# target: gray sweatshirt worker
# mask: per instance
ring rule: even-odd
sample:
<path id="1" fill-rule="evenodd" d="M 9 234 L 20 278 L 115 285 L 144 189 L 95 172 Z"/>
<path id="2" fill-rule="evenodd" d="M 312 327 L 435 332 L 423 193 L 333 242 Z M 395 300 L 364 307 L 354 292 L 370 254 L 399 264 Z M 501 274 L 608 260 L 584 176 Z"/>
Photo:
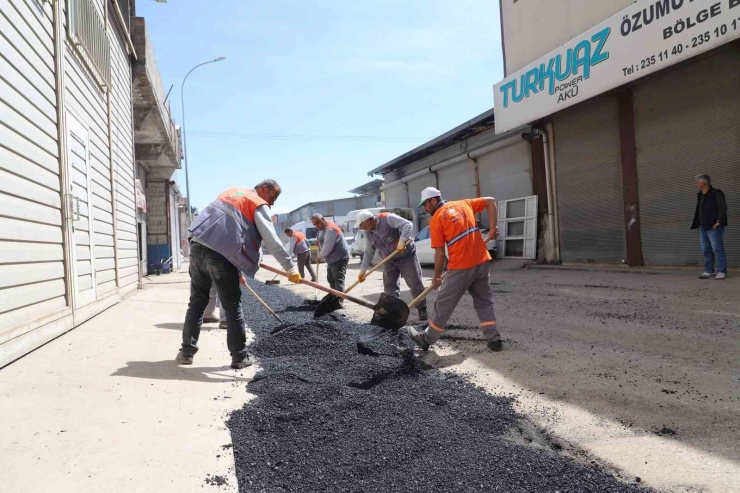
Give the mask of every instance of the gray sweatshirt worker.
<path id="1" fill-rule="evenodd" d="M 362 283 L 366 277 L 366 273 L 370 268 L 377 250 L 384 259 L 398 249 L 399 253 L 395 257 L 385 264 L 383 273 L 384 293 L 400 298 L 400 288 L 399 279 L 402 275 L 414 298 L 420 295 L 424 290 L 421 267 L 417 255 L 415 246 L 412 241 L 409 245 L 413 231 L 413 223 L 393 213 L 383 213 L 376 215 L 367 210 L 361 210 L 356 217 L 356 221 L 359 226 L 366 234 L 364 253 L 358 280 Z M 424 299 L 418 306 L 418 314 L 421 321 L 427 321 L 427 313 L 426 302 Z"/>
<path id="2" fill-rule="evenodd" d="M 324 218 L 322 215 L 317 213 L 311 216 L 311 222 L 318 229 L 317 240 L 319 249 L 318 254 L 318 259 L 327 261 L 327 279 L 331 288 L 340 291 L 344 291 L 346 272 L 350 254 L 350 249 L 339 227 L 333 222 Z"/>

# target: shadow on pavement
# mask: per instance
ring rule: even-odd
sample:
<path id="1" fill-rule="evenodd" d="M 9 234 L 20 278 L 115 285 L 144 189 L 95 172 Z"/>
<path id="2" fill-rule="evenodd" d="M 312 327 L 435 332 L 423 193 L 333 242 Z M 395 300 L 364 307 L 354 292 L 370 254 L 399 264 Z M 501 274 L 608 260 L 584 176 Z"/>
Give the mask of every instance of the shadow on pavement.
<path id="1" fill-rule="evenodd" d="M 182 332 L 183 327 L 183 323 L 161 323 L 153 325 L 158 328 L 176 330 Z M 225 330 L 219 328 L 217 323 L 209 323 L 201 325 L 201 332 L 207 332 L 213 330 Z"/>
<path id="2" fill-rule="evenodd" d="M 188 366 L 181 366 L 174 359 L 159 361 L 127 361 L 126 366 L 115 371 L 111 376 L 119 376 L 160 380 L 174 380 L 211 383 L 248 382 L 252 379 L 240 377 L 226 365 L 214 367 Z"/>

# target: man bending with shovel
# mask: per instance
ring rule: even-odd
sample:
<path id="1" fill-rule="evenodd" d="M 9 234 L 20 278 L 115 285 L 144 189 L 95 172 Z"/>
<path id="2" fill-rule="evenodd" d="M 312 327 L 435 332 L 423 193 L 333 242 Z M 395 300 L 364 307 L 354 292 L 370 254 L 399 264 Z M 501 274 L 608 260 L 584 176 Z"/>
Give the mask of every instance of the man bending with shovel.
<path id="1" fill-rule="evenodd" d="M 252 361 L 246 349 L 245 322 L 241 307 L 240 271 L 252 278 L 259 268 L 262 242 L 285 270 L 291 282 L 300 283 L 302 279 L 289 254 L 284 248 L 274 228 L 269 211 L 281 192 L 279 185 L 273 180 L 264 180 L 253 189 L 232 188 L 224 192 L 204 209 L 190 227 L 190 299 L 183 329 L 181 349 L 175 358 L 180 364 L 191 365 L 196 352 L 204 312 L 208 304 L 211 285 L 215 286 L 227 319 L 227 345 L 232 357 L 231 369 L 241 369 L 251 365 Z"/>
<path id="2" fill-rule="evenodd" d="M 473 306 L 479 318 L 480 324 L 489 349 L 499 352 L 502 348 L 500 335 L 497 329 L 489 277 L 489 262 L 491 258 L 486 246 L 487 242 L 496 239 L 498 235 L 496 202 L 494 198 L 489 197 L 456 201 L 443 201 L 440 190 L 430 187 L 422 190 L 420 207 L 433 216 L 430 225 L 431 245 L 435 250 L 435 263 L 433 285 L 439 292 L 434 304 L 433 315 L 426 329 L 421 331 L 409 326 L 408 331 L 409 336 L 422 350 L 426 350 L 440 339 L 446 324 L 464 293 L 469 292 L 473 299 Z M 476 225 L 475 214 L 487 210 L 490 223 L 489 237 L 484 241 Z M 442 275 L 446 255 L 445 246 L 449 255 L 448 268 L 443 280 Z"/>
<path id="3" fill-rule="evenodd" d="M 424 291 L 421 268 L 413 242 L 409 244 L 413 230 L 413 223 L 395 214 L 385 213 L 374 215 L 368 210 L 362 210 L 357 213 L 356 221 L 360 229 L 366 232 L 364 253 L 358 279 L 359 283 L 365 281 L 377 249 L 385 260 L 391 255 L 395 255 L 385 263 L 383 274 L 384 292 L 399 299 L 400 293 L 399 279 L 402 275 L 414 298 Z M 419 318 L 422 322 L 427 320 L 426 300 L 422 300 L 417 309 Z"/>

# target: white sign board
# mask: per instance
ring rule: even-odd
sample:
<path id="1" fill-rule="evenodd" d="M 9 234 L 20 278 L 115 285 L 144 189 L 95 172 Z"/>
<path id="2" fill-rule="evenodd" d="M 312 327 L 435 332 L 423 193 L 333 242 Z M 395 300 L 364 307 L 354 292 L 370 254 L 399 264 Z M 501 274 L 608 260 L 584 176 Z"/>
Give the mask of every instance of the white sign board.
<path id="1" fill-rule="evenodd" d="M 740 0 L 641 0 L 582 35 L 510 76 L 494 86 L 495 129 L 499 134 L 536 120 L 694 56 L 740 37 Z"/>

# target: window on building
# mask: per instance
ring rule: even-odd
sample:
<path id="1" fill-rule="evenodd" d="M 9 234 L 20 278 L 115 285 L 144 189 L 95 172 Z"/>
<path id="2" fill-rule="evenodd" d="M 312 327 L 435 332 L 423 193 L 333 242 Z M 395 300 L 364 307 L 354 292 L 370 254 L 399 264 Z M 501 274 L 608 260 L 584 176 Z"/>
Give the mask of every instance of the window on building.
<path id="1" fill-rule="evenodd" d="M 110 48 L 106 30 L 106 25 L 103 13 L 99 9 L 93 0 L 68 0 L 68 34 L 76 50 L 95 77 L 100 86 L 108 87 L 110 83 Z"/>

